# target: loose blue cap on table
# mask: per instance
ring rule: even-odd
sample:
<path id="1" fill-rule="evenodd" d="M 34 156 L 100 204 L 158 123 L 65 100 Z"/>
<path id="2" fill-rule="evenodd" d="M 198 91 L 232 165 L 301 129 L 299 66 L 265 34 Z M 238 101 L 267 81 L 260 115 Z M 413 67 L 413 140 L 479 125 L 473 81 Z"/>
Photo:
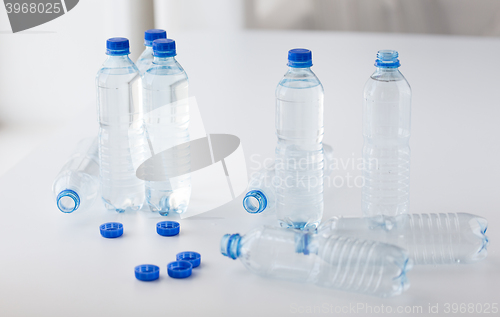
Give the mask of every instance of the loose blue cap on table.
<path id="1" fill-rule="evenodd" d="M 173 278 L 185 278 L 190 276 L 192 272 L 193 267 L 191 263 L 187 261 L 175 261 L 173 262 L 172 262 L 167 265 L 168 275 Z"/>
<path id="2" fill-rule="evenodd" d="M 180 225 L 178 222 L 172 221 L 163 221 L 157 223 L 156 228 L 158 234 L 164 236 L 174 236 L 180 233 Z"/>
<path id="3" fill-rule="evenodd" d="M 286 64 L 290 67 L 297 68 L 305 68 L 313 66 L 312 61 L 312 53 L 310 50 L 301 48 L 296 48 L 298 49 L 293 49 L 289 50 L 288 55 L 288 64 Z"/>
<path id="4" fill-rule="evenodd" d="M 400 62 L 398 58 L 398 52 L 394 50 L 379 50 L 377 54 L 377 58 L 375 62 L 375 66 L 381 68 L 396 68 L 400 67 Z"/>
<path id="5" fill-rule="evenodd" d="M 121 223 L 115 222 L 108 222 L 110 223 L 105 223 L 100 226 L 100 232 L 103 237 L 108 238 L 116 238 L 122 236 L 123 232 L 123 226 Z"/>
<path id="6" fill-rule="evenodd" d="M 144 40 L 145 40 L 144 43 L 145 46 L 151 46 L 153 45 L 153 41 L 157 39 L 165 39 L 167 36 L 166 31 L 161 29 L 152 29 L 145 31 Z"/>
<path id="7" fill-rule="evenodd" d="M 159 267 L 155 265 L 149 264 L 142 264 L 144 265 L 139 265 L 135 267 L 135 276 L 138 280 L 145 281 L 151 281 L 155 280 L 159 278 Z"/>
<path id="8" fill-rule="evenodd" d="M 195 268 L 199 266 L 201 262 L 201 256 L 199 253 L 191 251 L 184 251 L 186 252 L 181 252 L 176 255 L 176 260 L 179 261 L 187 261 L 191 263 L 193 268 Z"/>
<path id="9" fill-rule="evenodd" d="M 153 55 L 156 57 L 171 57 L 176 56 L 176 48 L 175 41 L 171 39 L 158 39 L 153 41 Z"/>
<path id="10" fill-rule="evenodd" d="M 111 38 L 107 40 L 106 45 L 107 49 L 106 54 L 108 55 L 115 56 L 126 55 L 130 54 L 129 47 L 129 40 L 125 38 L 117 37 L 115 38 Z"/>

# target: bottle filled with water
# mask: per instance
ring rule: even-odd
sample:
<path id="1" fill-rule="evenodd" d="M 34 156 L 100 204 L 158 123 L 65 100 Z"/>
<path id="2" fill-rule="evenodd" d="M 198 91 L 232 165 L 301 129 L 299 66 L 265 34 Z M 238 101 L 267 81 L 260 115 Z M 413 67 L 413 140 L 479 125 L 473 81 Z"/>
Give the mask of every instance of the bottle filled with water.
<path id="1" fill-rule="evenodd" d="M 300 229 L 316 228 L 321 220 L 323 212 L 323 150 L 322 146 L 323 132 L 323 86 L 311 69 L 312 63 L 312 54 L 310 50 L 304 49 L 291 49 L 288 54 L 288 70 L 276 89 L 276 132 L 278 140 L 276 150 L 275 165 L 276 181 L 276 215 L 281 226 Z"/>
<path id="2" fill-rule="evenodd" d="M 152 65 L 144 74 L 142 78 L 146 129 L 151 147 L 152 154 L 167 150 L 162 157 L 162 164 L 158 167 L 162 170 L 154 170 L 155 175 L 161 174 L 166 175 L 166 180 L 146 181 L 146 199 L 150 209 L 163 215 L 167 215 L 171 212 L 182 213 L 187 209 L 191 193 L 190 170 L 189 125 L 188 76 L 176 59 L 176 50 L 175 41 L 170 39 L 158 39 L 153 42 L 154 60 Z"/>
<path id="3" fill-rule="evenodd" d="M 123 212 L 128 209 L 133 210 L 139 210 L 144 202 L 144 182 L 136 176 L 136 168 L 133 163 L 145 161 L 147 148 L 144 135 L 143 112 L 139 101 L 140 77 L 137 67 L 129 58 L 129 41 L 124 38 L 112 38 L 107 40 L 107 59 L 98 73 L 96 79 L 98 109 L 100 176 L 102 198 L 107 209 Z"/>
<path id="4" fill-rule="evenodd" d="M 378 216 L 374 218 L 350 218 L 334 217 L 321 224 L 317 232 L 321 234 L 335 235 L 365 239 L 394 244 L 408 250 L 410 257 L 415 264 L 435 264 L 472 263 L 486 258 L 487 252 L 488 239 L 485 234 L 487 227 L 487 220 L 475 215 L 464 213 L 433 213 L 429 214 L 408 214 L 391 217 Z"/>
<path id="5" fill-rule="evenodd" d="M 248 213 L 255 214 L 263 213 L 267 215 L 271 214 L 275 212 L 275 187 L 274 182 L 276 182 L 275 162 L 272 163 L 264 167 L 250 176 L 249 184 L 247 188 L 247 192 L 243 200 L 243 207 Z M 324 178 L 330 175 L 334 168 L 334 167 L 331 163 L 333 159 L 333 148 L 327 144 L 323 144 L 324 156 Z"/>
<path id="6" fill-rule="evenodd" d="M 99 184 L 99 180 L 98 145 L 97 138 L 88 138 L 82 140 L 78 143 L 75 151 L 67 162 L 62 168 L 55 180 L 53 184 L 53 193 L 58 209 L 64 213 L 71 213 L 77 210 L 81 211 L 89 208 L 94 202 L 98 192 Z"/>
<path id="7" fill-rule="evenodd" d="M 154 57 L 153 54 L 153 41 L 157 39 L 165 39 L 167 36 L 166 31 L 161 29 L 151 29 L 146 31 L 145 30 L 144 39 L 145 50 L 141 54 L 136 62 L 136 66 L 137 66 L 141 75 L 148 69 L 149 69 L 153 62 Z"/>
<path id="8" fill-rule="evenodd" d="M 221 239 L 221 253 L 226 256 L 235 259 L 239 258 L 250 271 L 264 277 L 276 278 L 299 282 L 305 282 L 336 289 L 387 297 L 400 294 L 409 287 L 406 275 L 407 271 L 411 269 L 411 262 L 406 251 L 396 246 L 373 241 L 331 235 L 331 236 L 315 234 L 305 231 L 264 226 L 253 230 L 242 236 L 235 234 L 231 235 L 227 234 Z"/>
<path id="9" fill-rule="evenodd" d="M 364 216 L 370 217 L 379 215 L 392 216 L 408 213 L 409 207 L 410 163 L 410 149 L 409 145 L 411 108 L 411 90 L 409 84 L 399 70 L 398 52 L 391 50 L 383 50 L 378 52 L 375 64 L 376 69 L 366 84 L 364 90 L 363 117 L 363 135 L 364 139 L 363 156 L 363 172 L 364 184 L 362 188 L 362 208 Z"/>

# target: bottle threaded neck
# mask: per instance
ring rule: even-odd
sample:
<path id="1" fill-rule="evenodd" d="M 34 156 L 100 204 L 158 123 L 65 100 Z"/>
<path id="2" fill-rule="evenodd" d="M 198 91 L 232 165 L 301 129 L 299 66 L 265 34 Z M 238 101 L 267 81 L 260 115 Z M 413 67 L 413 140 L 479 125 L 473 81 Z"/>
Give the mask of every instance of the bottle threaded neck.
<path id="1" fill-rule="evenodd" d="M 243 206 L 245 210 L 249 213 L 256 214 L 260 213 L 266 209 L 267 205 L 267 200 L 266 196 L 262 191 L 256 190 L 250 190 L 246 195 L 243 200 Z"/>
<path id="2" fill-rule="evenodd" d="M 377 54 L 377 58 L 375 64 L 376 67 L 385 68 L 397 68 L 400 66 L 400 62 L 398 58 L 399 55 L 397 51 L 393 50 L 379 50 Z"/>
<path id="3" fill-rule="evenodd" d="M 75 191 L 68 189 L 61 191 L 57 197 L 57 205 L 60 210 L 65 213 L 70 213 L 74 211 L 78 208 L 80 204 L 80 200 L 79 196 Z"/>
<path id="4" fill-rule="evenodd" d="M 220 246 L 222 255 L 235 259 L 239 257 L 240 253 L 240 246 L 241 236 L 238 234 L 225 234 L 221 240 L 221 244 Z"/>

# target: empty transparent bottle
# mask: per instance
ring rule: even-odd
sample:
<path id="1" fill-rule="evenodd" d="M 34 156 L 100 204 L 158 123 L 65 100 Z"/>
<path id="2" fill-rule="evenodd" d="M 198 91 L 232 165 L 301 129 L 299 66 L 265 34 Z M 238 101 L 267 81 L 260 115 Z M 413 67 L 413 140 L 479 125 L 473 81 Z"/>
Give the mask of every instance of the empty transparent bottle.
<path id="1" fill-rule="evenodd" d="M 415 264 L 434 264 L 471 263 L 484 259 L 487 255 L 488 239 L 485 234 L 487 227 L 487 220 L 475 215 L 464 213 L 441 213 L 437 214 L 408 214 L 395 217 L 387 217 L 381 216 L 374 218 L 342 218 L 334 217 L 321 224 L 317 233 L 331 235 L 331 234 L 362 239 L 366 239 L 394 244 L 406 249 Z"/>
<path id="2" fill-rule="evenodd" d="M 221 253 L 233 259 L 239 258 L 250 271 L 264 277 L 278 278 L 292 281 L 312 283 L 321 286 L 337 289 L 386 297 L 400 294 L 409 287 L 406 274 L 411 267 L 406 251 L 394 245 L 337 236 L 329 236 L 314 234 L 309 232 L 283 228 L 265 227 L 259 227 L 242 236 L 236 234 L 223 236 L 221 243 Z"/>
<path id="3" fill-rule="evenodd" d="M 99 176 L 98 151 L 97 138 L 89 138 L 81 140 L 78 144 L 75 151 L 67 162 L 62 168 L 55 180 L 53 184 L 53 192 L 56 203 L 59 210 L 65 213 L 71 213 L 77 210 L 81 211 L 90 207 L 94 202 L 97 195 L 99 184 L 98 178 Z"/>
<path id="4" fill-rule="evenodd" d="M 291 49 L 288 54 L 288 70 L 276 89 L 276 133 L 278 140 L 276 148 L 275 166 L 276 180 L 276 216 L 281 226 L 300 229 L 316 228 L 321 220 L 323 212 L 323 149 L 322 145 L 323 133 L 323 101 L 324 97 L 323 86 L 311 69 L 312 63 L 312 54 L 310 50 L 304 49 Z"/>
<path id="5" fill-rule="evenodd" d="M 175 41 L 170 39 L 158 39 L 153 42 L 154 60 L 152 66 L 143 74 L 143 88 L 145 120 L 148 137 L 154 148 L 166 150 L 174 147 L 178 149 L 175 154 L 165 157 L 161 167 L 163 170 L 154 172 L 167 175 L 169 179 L 164 181 L 146 181 L 146 200 L 151 210 L 165 216 L 171 212 L 182 213 L 187 209 L 191 193 L 189 134 L 188 127 L 190 118 L 189 114 L 188 91 L 189 86 L 187 74 L 175 58 L 176 54 Z M 176 177 L 170 176 L 181 175 Z"/>
<path id="6" fill-rule="evenodd" d="M 363 135 L 364 139 L 363 156 L 363 172 L 364 184 L 362 188 L 362 208 L 364 216 L 370 217 L 379 215 L 392 216 L 408 213 L 409 207 L 410 162 L 410 149 L 409 145 L 411 110 L 411 90 L 409 84 L 399 70 L 400 63 L 398 59 L 398 52 L 391 50 L 384 50 L 377 52 L 376 69 L 366 84 L 364 90 L 363 117 Z"/>
<path id="7" fill-rule="evenodd" d="M 166 31 L 161 29 L 152 29 L 145 31 L 144 37 L 144 41 L 145 49 L 141 54 L 136 62 L 136 66 L 137 66 L 141 75 L 148 69 L 151 67 L 154 58 L 153 53 L 153 41 L 157 39 L 165 39 L 167 36 Z"/>
<path id="8" fill-rule="evenodd" d="M 274 183 L 276 180 L 275 166 L 275 162 L 272 163 L 253 174 L 249 181 L 249 184 L 247 188 L 247 193 L 243 199 L 243 207 L 248 213 L 257 214 L 265 212 L 266 215 L 275 212 L 275 187 Z M 333 159 L 333 151 L 332 147 L 326 144 L 323 144 L 324 156 L 324 177 L 330 175 L 334 168 L 331 163 Z"/>
<path id="9" fill-rule="evenodd" d="M 107 41 L 107 53 L 108 57 L 99 71 L 96 78 L 99 128 L 99 151 L 101 192 L 106 208 L 119 212 L 123 212 L 128 209 L 137 210 L 141 208 L 144 202 L 145 195 L 144 190 L 144 182 L 136 177 L 135 162 L 139 164 L 145 160 L 147 147 L 144 131 L 143 114 L 141 104 L 138 99 L 140 88 L 140 77 L 138 69 L 129 57 L 129 41 L 124 38 L 112 38 Z"/>

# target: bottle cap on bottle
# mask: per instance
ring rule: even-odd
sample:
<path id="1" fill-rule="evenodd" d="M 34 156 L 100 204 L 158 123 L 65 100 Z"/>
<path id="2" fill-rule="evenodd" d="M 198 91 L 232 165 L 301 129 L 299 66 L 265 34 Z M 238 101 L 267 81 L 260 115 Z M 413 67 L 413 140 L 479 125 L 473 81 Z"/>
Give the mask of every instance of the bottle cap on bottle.
<path id="1" fill-rule="evenodd" d="M 153 41 L 157 39 L 165 39 L 167 36 L 166 31 L 161 29 L 152 29 L 145 31 L 144 40 L 145 40 L 144 43 L 145 46 L 151 46 L 153 45 Z"/>
<path id="2" fill-rule="evenodd" d="M 398 58 L 398 52 L 394 50 L 379 50 L 377 54 L 377 58 L 375 62 L 375 66 L 377 67 L 384 68 L 396 68 L 400 66 L 400 62 Z"/>
<path id="3" fill-rule="evenodd" d="M 186 252 L 181 252 L 176 255 L 176 260 L 179 261 L 187 261 L 191 263 L 193 268 L 195 268 L 199 266 L 201 262 L 201 256 L 199 253 L 190 251 L 184 251 Z"/>
<path id="4" fill-rule="evenodd" d="M 155 280 L 159 278 L 159 267 L 155 265 L 149 264 L 143 264 L 135 267 L 135 276 L 138 280 L 145 281 L 151 281 Z"/>
<path id="5" fill-rule="evenodd" d="M 180 225 L 178 222 L 172 221 L 163 221 L 157 223 L 156 228 L 158 234 L 164 236 L 174 236 L 180 233 Z"/>
<path id="6" fill-rule="evenodd" d="M 168 271 L 168 275 L 173 278 L 185 278 L 190 276 L 192 272 L 193 267 L 191 263 L 187 261 L 176 261 L 169 263 L 167 266 Z"/>
<path id="7" fill-rule="evenodd" d="M 171 57 L 176 56 L 176 48 L 175 41 L 171 39 L 158 39 L 153 41 L 153 55 L 157 57 Z"/>
<path id="8" fill-rule="evenodd" d="M 289 50 L 288 55 L 288 66 L 296 68 L 307 68 L 312 66 L 312 53 L 311 51 L 307 49 L 297 48 L 298 49 L 293 49 Z"/>
<path id="9" fill-rule="evenodd" d="M 126 55 L 130 54 L 129 47 L 129 40 L 125 38 L 117 37 L 115 38 L 111 38 L 107 40 L 106 45 L 107 49 L 106 54 L 108 55 L 115 56 Z"/>
<path id="10" fill-rule="evenodd" d="M 100 232 L 103 237 L 108 238 L 116 238 L 122 236 L 123 232 L 123 226 L 121 223 L 115 222 L 108 222 L 110 223 L 105 223 L 100 226 Z"/>

